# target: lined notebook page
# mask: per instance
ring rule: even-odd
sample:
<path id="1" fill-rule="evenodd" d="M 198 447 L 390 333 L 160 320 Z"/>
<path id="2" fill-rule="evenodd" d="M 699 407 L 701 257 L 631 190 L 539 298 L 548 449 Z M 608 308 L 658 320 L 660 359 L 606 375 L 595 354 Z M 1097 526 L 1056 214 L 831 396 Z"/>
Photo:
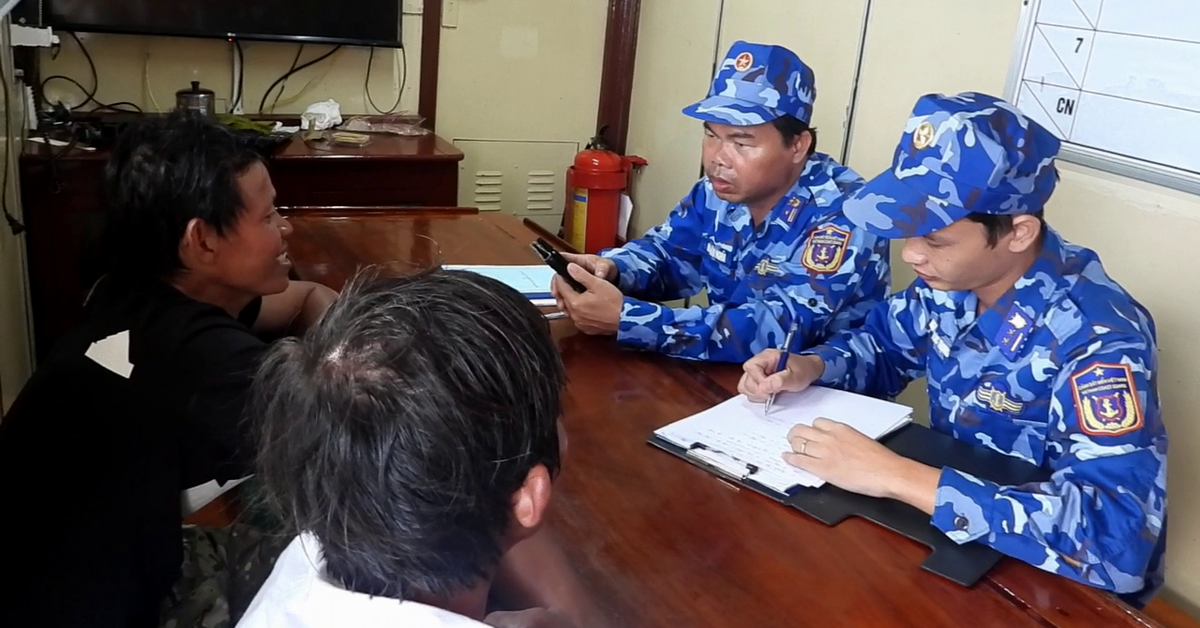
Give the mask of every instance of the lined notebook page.
<path id="1" fill-rule="evenodd" d="M 764 415 L 764 404 L 750 402 L 745 396 L 740 395 L 699 413 L 656 430 L 654 434 L 687 450 L 697 443 L 759 468 L 750 478 L 776 491 L 785 492 L 796 485 L 820 487 L 824 481 L 783 461 L 782 454 L 791 450 L 786 437 L 789 430 L 798 423 L 809 425 L 820 416 L 848 424 L 873 439 L 878 439 L 910 422 L 912 408 L 903 405 L 824 387 L 813 387 L 798 393 L 782 393 L 776 397 L 770 415 Z"/>

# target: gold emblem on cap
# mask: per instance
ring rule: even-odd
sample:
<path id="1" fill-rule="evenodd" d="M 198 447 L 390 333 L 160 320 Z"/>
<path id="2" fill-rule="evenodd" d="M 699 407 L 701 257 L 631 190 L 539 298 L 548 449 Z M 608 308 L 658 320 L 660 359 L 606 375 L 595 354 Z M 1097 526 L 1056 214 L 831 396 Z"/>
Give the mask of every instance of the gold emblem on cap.
<path id="1" fill-rule="evenodd" d="M 934 143 L 935 129 L 933 125 L 928 120 L 920 124 L 913 133 L 913 144 L 915 149 L 920 150 L 928 147 Z"/>
<path id="2" fill-rule="evenodd" d="M 752 54 L 748 52 L 744 52 L 735 57 L 734 67 L 739 72 L 747 70 L 753 64 L 754 58 Z"/>

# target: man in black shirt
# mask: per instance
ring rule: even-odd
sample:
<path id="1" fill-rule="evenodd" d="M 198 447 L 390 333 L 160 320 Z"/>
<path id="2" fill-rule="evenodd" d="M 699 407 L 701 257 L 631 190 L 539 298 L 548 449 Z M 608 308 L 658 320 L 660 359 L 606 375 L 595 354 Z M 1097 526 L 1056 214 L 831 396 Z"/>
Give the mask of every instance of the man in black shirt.
<path id="1" fill-rule="evenodd" d="M 162 602 L 179 575 L 182 558 L 181 490 L 213 480 L 224 481 L 250 474 L 255 453 L 242 410 L 252 374 L 267 346 L 263 339 L 298 333 L 317 320 L 337 293 L 317 284 L 289 280 L 286 238 L 292 227 L 274 208 L 274 190 L 262 158 L 233 133 L 194 114 L 178 113 L 131 128 L 116 144 L 105 171 L 106 243 L 112 265 L 88 297 L 82 324 L 63 338 L 27 384 L 0 425 L 0 497 L 8 507 L 0 520 L 0 559 L 11 583 L 0 589 L 0 626 L 157 627 Z"/>

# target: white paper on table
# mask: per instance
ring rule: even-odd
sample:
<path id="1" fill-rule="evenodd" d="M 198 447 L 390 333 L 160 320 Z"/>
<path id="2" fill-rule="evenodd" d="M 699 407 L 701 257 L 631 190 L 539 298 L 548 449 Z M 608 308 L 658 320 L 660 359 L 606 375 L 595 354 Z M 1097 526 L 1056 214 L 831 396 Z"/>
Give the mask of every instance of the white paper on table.
<path id="1" fill-rule="evenodd" d="M 503 283 L 534 300 L 536 305 L 549 299 L 549 305 L 553 305 L 554 301 L 550 296 L 550 286 L 556 271 L 546 264 L 524 265 L 455 265 L 447 264 L 442 267 L 448 270 L 464 270 L 474 272 L 491 278 Z"/>
<path id="2" fill-rule="evenodd" d="M 869 437 L 877 440 L 910 422 L 912 408 L 898 404 L 848 392 L 822 387 L 812 387 L 798 393 L 780 393 L 776 398 L 770 415 L 764 415 L 764 404 L 751 402 L 742 394 L 701 412 L 656 430 L 656 435 L 686 450 L 698 444 L 759 469 L 748 478 L 783 494 L 796 485 L 821 487 L 825 482 L 814 475 L 787 464 L 781 456 L 792 450 L 787 440 L 787 432 L 796 424 L 811 425 L 816 418 L 823 417 L 847 424 Z"/>

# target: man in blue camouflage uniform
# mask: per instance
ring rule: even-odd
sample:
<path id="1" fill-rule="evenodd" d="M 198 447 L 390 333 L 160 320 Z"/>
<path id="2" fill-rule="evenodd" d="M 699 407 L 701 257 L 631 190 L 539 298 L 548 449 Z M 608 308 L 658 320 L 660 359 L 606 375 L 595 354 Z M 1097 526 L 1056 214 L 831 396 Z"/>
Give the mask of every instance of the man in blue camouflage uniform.
<path id="1" fill-rule="evenodd" d="M 552 287 L 560 306 L 584 333 L 615 334 L 621 344 L 690 359 L 741 362 L 763 349 L 781 346 L 787 327 L 798 325 L 792 349 L 813 346 L 838 331 L 860 325 L 869 310 L 886 296 L 889 286 L 889 242 L 851 225 L 840 212 L 844 196 L 863 184 L 861 177 L 824 154 L 815 153 L 815 130 L 809 127 L 815 93 L 813 72 L 792 52 L 782 47 L 735 42 L 717 72 L 707 98 L 683 111 L 705 122 L 703 164 L 706 173 L 661 225 L 622 247 L 593 255 L 567 255 L 570 271 L 588 290 L 578 294 L 557 277 Z M 698 294 L 706 288 L 710 307 L 671 308 L 659 303 Z"/>
<path id="2" fill-rule="evenodd" d="M 784 373 L 773 373 L 780 353 L 768 350 L 746 363 L 740 390 L 755 401 L 781 390 L 799 390 L 815 383 L 891 398 L 917 377 L 928 376 L 932 429 L 1050 469 L 1049 481 L 1007 487 L 949 468 L 935 469 L 901 457 L 843 424 L 823 419 L 791 430 L 786 460 L 852 492 L 901 500 L 931 514 L 931 524 L 959 543 L 977 541 L 1038 567 L 1116 593 L 1135 606 L 1143 606 L 1162 583 L 1165 540 L 1167 439 L 1157 397 L 1155 331 L 1151 315 L 1106 274 L 1095 252 L 1066 242 L 1043 222 L 1041 211 L 1056 185 L 1058 139 L 1006 103 L 981 94 L 927 95 L 918 100 L 895 155 L 894 166 L 871 181 L 844 204 L 847 217 L 883 237 L 906 238 L 903 255 L 919 278 L 871 312 L 863 328 L 847 332 L 790 360 Z"/>

